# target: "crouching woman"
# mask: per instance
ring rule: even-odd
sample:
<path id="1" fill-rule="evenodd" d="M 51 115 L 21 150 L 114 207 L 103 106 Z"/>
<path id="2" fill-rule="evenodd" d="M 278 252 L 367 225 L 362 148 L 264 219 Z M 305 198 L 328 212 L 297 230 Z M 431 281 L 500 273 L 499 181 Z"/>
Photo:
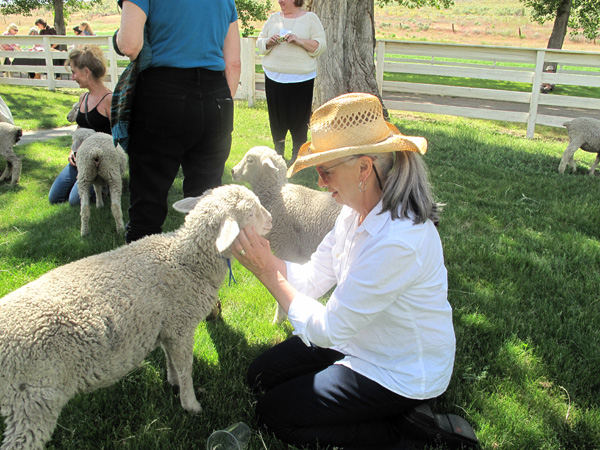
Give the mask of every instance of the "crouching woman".
<path id="1" fill-rule="evenodd" d="M 251 364 L 247 376 L 249 384 L 258 397 L 257 410 L 258 421 L 283 441 L 300 446 L 329 445 L 350 448 L 401 448 L 407 426 L 405 413 L 443 393 L 449 384 L 454 364 L 455 342 L 451 308 L 447 300 L 447 275 L 440 238 L 436 229 L 439 207 L 433 200 L 422 155 L 428 147 L 425 138 L 405 136 L 384 120 L 381 104 L 376 97 L 366 94 L 347 94 L 329 101 L 314 112 L 310 125 L 313 142 L 305 144 L 288 172 L 288 177 L 307 167 L 316 166 L 320 187 L 326 188 L 343 208 L 332 231 L 326 236 L 307 264 L 296 264 L 280 260 L 271 253 L 268 241 L 249 228 L 244 229 L 233 246 L 236 258 L 263 283 L 288 314 L 295 336 L 266 351 Z M 316 300 L 336 286 L 326 306 Z"/>

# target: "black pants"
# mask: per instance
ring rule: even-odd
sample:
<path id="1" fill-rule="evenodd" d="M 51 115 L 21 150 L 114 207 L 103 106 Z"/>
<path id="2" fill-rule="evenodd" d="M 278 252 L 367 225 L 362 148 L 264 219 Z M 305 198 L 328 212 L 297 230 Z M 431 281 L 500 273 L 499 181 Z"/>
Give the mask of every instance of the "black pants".
<path id="1" fill-rule="evenodd" d="M 258 396 L 256 411 L 259 424 L 275 434 L 279 439 L 297 446 L 332 445 L 349 449 L 410 449 L 410 443 L 407 439 L 406 423 L 402 420 L 402 412 L 412 409 L 423 401 L 403 397 L 348 368 L 334 363 L 344 357 L 343 353 L 314 346 L 308 347 L 297 337 L 293 337 L 266 351 L 251 364 L 247 377 L 249 385 Z"/>
<path id="2" fill-rule="evenodd" d="M 127 226 L 126 241 L 130 242 L 151 234 L 160 233 L 168 211 L 167 199 L 168 193 L 181 166 L 184 174 L 183 189 L 184 197 L 198 196 L 208 189 L 220 186 L 225 164 L 230 152 L 233 126 L 233 102 L 229 88 L 223 73 L 202 69 L 182 69 L 159 67 L 145 70 L 138 77 L 132 112 L 132 120 L 128 150 L 130 175 L 130 195 L 129 222 Z"/>
<path id="3" fill-rule="evenodd" d="M 285 140 L 288 130 L 291 135 L 293 144 L 292 159 L 296 158 L 299 148 L 307 141 L 307 134 L 311 113 L 314 83 L 314 79 L 298 83 L 278 83 L 265 76 L 265 88 L 271 132 L 276 151 L 283 156 L 285 149 Z"/>

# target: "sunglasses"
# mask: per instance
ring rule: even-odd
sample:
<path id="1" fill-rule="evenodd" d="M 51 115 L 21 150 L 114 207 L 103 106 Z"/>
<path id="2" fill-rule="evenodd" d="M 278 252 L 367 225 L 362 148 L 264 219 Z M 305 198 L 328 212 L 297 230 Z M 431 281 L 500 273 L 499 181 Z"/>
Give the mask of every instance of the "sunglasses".
<path id="1" fill-rule="evenodd" d="M 339 163 L 338 163 L 326 168 L 324 168 L 320 166 L 316 166 L 316 169 L 319 175 L 323 182 L 328 183 L 329 183 L 329 179 L 331 175 L 329 172 L 332 168 L 336 167 L 352 160 L 353 159 L 358 158 L 358 156 L 352 156 L 347 159 Z"/>
<path id="2" fill-rule="evenodd" d="M 353 159 L 361 157 L 363 155 L 356 155 L 350 157 L 346 160 L 329 167 L 325 168 L 316 165 L 316 169 L 320 177 L 325 183 L 329 183 L 329 179 L 331 175 L 328 171 L 333 168 L 350 161 Z M 376 169 L 375 165 L 373 163 L 373 169 L 379 186 L 382 191 L 383 189 L 382 184 L 380 178 Z"/>

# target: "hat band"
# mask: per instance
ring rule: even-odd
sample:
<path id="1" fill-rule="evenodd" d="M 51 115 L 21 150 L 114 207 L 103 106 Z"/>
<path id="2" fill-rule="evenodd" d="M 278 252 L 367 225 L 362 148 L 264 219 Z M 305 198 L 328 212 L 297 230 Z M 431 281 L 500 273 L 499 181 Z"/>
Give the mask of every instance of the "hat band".
<path id="1" fill-rule="evenodd" d="M 341 147 L 337 147 L 340 148 L 349 148 L 376 145 L 385 141 L 394 135 L 394 134 L 391 130 L 386 136 L 379 140 L 378 141 L 365 143 L 358 146 Z M 313 143 L 311 142 L 306 152 L 310 155 L 316 155 L 329 151 L 336 150 L 337 148 L 333 148 L 321 150 L 322 151 L 314 152 L 311 150 L 315 147 L 313 147 Z"/>

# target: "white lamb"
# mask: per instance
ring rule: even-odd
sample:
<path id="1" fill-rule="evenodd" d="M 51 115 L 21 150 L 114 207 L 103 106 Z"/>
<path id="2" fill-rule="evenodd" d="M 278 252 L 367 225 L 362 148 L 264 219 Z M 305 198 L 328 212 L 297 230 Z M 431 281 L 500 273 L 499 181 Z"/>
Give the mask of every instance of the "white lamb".
<path id="1" fill-rule="evenodd" d="M 197 325 L 212 309 L 218 290 L 228 271 L 229 248 L 243 226 L 252 225 L 263 235 L 271 228 L 271 217 L 251 191 L 242 186 L 229 185 L 206 192 L 201 198 L 186 199 L 175 204 L 176 209 L 189 212 L 182 227 L 173 233 L 150 236 L 115 250 L 93 256 L 59 267 L 0 299 L 0 410 L 6 425 L 1 450 L 19 450 L 41 449 L 51 436 L 62 408 L 76 394 L 111 385 L 133 370 L 160 344 L 166 355 L 168 383 L 179 387 L 182 408 L 193 414 L 202 413 L 202 408 L 195 396 L 192 378 L 194 335 Z"/>
<path id="2" fill-rule="evenodd" d="M 333 227 L 341 209 L 329 193 L 314 190 L 304 186 L 288 182 L 286 175 L 287 167 L 284 159 L 269 147 L 259 146 L 250 149 L 243 158 L 232 170 L 233 181 L 250 183 L 254 193 L 258 196 L 263 206 L 273 215 L 273 227 L 267 236 L 274 254 L 285 260 L 301 263 L 308 261 L 324 237 Z M 273 323 L 282 323 L 286 317 L 284 310 L 278 305 Z"/>
<path id="3" fill-rule="evenodd" d="M 72 123 L 76 121 L 76 119 L 79 109 L 79 101 L 77 101 L 73 106 L 67 116 L 67 120 Z"/>
<path id="4" fill-rule="evenodd" d="M 588 174 L 594 176 L 596 167 L 600 161 L 600 120 L 590 118 L 580 117 L 567 122 L 563 124 L 567 129 L 569 140 L 569 144 L 562 156 L 558 169 L 559 173 L 564 173 L 567 164 L 571 167 L 572 171 L 576 172 L 576 166 L 574 160 L 574 153 L 580 148 L 585 151 L 598 154 Z"/>
<path id="5" fill-rule="evenodd" d="M 11 185 L 16 185 L 19 181 L 21 173 L 22 164 L 20 159 L 14 152 L 13 146 L 19 141 L 23 134 L 21 127 L 16 126 L 6 122 L 0 122 L 0 156 L 6 159 L 6 166 L 3 172 L 0 176 L 0 181 L 11 178 Z"/>
<path id="6" fill-rule="evenodd" d="M 124 229 L 121 206 L 122 182 L 127 166 L 127 158 L 121 146 L 114 147 L 112 136 L 84 128 L 79 128 L 74 132 L 72 149 L 76 154 L 76 160 L 78 172 L 78 190 L 80 198 L 81 224 L 81 235 L 85 237 L 89 232 L 90 202 L 90 186 L 93 185 L 96 196 L 96 204 L 98 208 L 103 206 L 102 190 L 104 186 L 108 186 L 111 202 L 111 210 L 115 220 L 117 233 L 122 233 Z"/>

